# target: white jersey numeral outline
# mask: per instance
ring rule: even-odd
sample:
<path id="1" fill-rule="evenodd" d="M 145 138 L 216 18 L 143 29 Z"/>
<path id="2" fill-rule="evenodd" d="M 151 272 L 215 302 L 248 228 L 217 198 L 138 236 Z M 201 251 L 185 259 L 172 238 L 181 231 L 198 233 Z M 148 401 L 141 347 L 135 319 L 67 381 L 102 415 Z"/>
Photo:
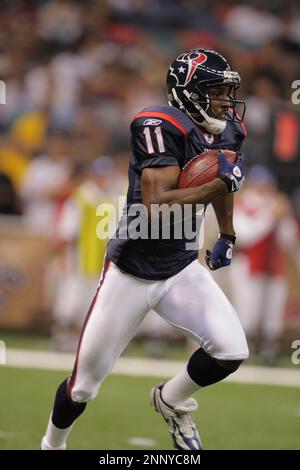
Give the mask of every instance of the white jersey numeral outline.
<path id="1" fill-rule="evenodd" d="M 154 147 L 152 141 L 151 132 L 150 127 L 145 127 L 143 131 L 143 133 L 145 136 L 146 143 L 147 149 L 148 154 L 152 154 L 155 153 Z M 155 127 L 154 134 L 155 132 L 158 146 L 159 153 L 163 153 L 165 152 L 165 148 L 164 141 L 163 139 L 161 126 L 157 126 L 159 127 Z"/>

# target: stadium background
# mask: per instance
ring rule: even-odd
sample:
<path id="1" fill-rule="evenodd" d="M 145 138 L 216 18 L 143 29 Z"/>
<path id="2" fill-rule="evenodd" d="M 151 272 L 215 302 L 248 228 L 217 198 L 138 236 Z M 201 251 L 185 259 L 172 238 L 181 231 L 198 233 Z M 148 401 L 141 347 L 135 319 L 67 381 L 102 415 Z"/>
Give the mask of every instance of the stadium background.
<path id="1" fill-rule="evenodd" d="M 49 0 L 3 0 L 0 4 L 0 77 L 6 84 L 6 104 L 0 104 L 0 336 L 7 346 L 8 365 L 0 369 L 3 377 L 2 398 L 10 404 L 3 413 L 4 430 L 0 430 L 0 448 L 38 448 L 38 439 L 46 422 L 58 373 L 28 369 L 10 368 L 9 350 L 74 350 L 80 323 L 97 281 L 105 244 L 96 240 L 94 228 L 98 220 L 94 210 L 100 202 L 115 201 L 118 195 L 125 193 L 128 158 L 129 125 L 134 114 L 149 104 L 166 102 L 164 82 L 169 63 L 181 52 L 198 46 L 215 49 L 223 53 L 242 77 L 241 95 L 247 102 L 246 125 L 249 132 L 244 148 L 248 172 L 257 164 L 270 170 L 277 182 L 278 220 L 282 218 L 282 205 L 289 219 L 293 239 L 275 248 L 271 236 L 265 248 L 269 258 L 281 254 L 281 275 L 288 289 L 283 308 L 284 323 L 279 340 L 279 349 L 270 362 L 299 371 L 299 367 L 291 362 L 292 342 L 300 338 L 300 304 L 299 281 L 300 252 L 299 235 L 300 207 L 300 139 L 299 103 L 292 101 L 292 83 L 300 78 L 300 11 L 297 1 L 238 1 L 154 0 Z M 200 407 L 199 418 L 204 420 L 209 448 L 296 448 L 299 411 L 296 388 L 279 386 L 223 384 L 203 393 L 204 411 Z M 145 394 L 153 380 L 149 378 L 112 376 L 103 387 L 103 394 L 76 433 L 72 448 L 135 448 L 128 440 L 131 419 L 144 417 L 140 436 L 153 437 L 158 431 L 157 448 L 168 448 L 168 437 L 164 429 L 156 431 L 157 422 L 147 409 Z M 191 347 L 155 320 L 139 333 L 146 341 L 133 344 L 127 354 L 183 359 Z M 216 228 L 213 220 L 204 241 L 207 246 L 212 244 Z M 123 416 L 124 426 L 115 429 L 118 407 L 127 410 Z M 104 439 L 96 425 L 96 419 L 105 421 L 107 431 Z M 256 357 L 254 335 L 252 363 L 268 362 L 268 357 Z M 231 295 L 233 287 L 221 275 L 216 278 Z M 30 418 L 33 425 L 24 437 L 24 424 Z M 125 387 L 122 397 L 118 396 L 119 381 Z M 130 382 L 136 385 L 136 394 L 132 395 Z M 281 428 L 290 429 L 282 440 Z M 227 400 L 229 405 L 225 411 L 220 404 Z M 222 417 L 215 430 L 218 412 Z M 262 303 L 268 301 L 266 291 Z"/>

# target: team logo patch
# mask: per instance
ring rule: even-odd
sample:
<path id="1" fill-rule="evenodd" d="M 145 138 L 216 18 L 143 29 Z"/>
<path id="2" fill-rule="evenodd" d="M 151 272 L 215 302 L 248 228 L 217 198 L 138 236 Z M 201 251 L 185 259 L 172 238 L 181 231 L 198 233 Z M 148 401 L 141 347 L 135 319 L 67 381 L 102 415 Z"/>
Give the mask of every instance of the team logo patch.
<path id="1" fill-rule="evenodd" d="M 226 253 L 226 257 L 227 259 L 231 259 L 232 257 L 232 249 L 230 248 L 229 247 Z"/>
<path id="2" fill-rule="evenodd" d="M 193 77 L 198 67 L 205 63 L 207 60 L 207 55 L 202 52 L 193 51 L 182 55 L 177 59 L 177 67 L 171 67 L 170 75 L 173 75 L 176 79 L 178 86 L 186 86 L 190 81 Z"/>
<path id="3" fill-rule="evenodd" d="M 150 119 L 146 119 L 143 123 L 144 126 L 157 126 L 161 124 L 162 122 L 162 120 L 149 118 Z"/>
<path id="4" fill-rule="evenodd" d="M 214 141 L 214 136 L 211 134 L 209 134 L 205 133 L 204 136 L 205 139 L 210 146 Z"/>
<path id="5" fill-rule="evenodd" d="M 239 167 L 237 166 L 236 165 L 233 169 L 233 174 L 237 177 L 241 177 L 241 171 Z"/>
<path id="6" fill-rule="evenodd" d="M 193 54 L 197 56 L 195 57 L 190 59 L 189 68 L 189 72 L 187 78 L 187 83 L 190 81 L 196 70 L 198 66 L 205 62 L 206 62 L 207 58 L 206 54 L 202 53 L 196 53 L 198 54 Z"/>

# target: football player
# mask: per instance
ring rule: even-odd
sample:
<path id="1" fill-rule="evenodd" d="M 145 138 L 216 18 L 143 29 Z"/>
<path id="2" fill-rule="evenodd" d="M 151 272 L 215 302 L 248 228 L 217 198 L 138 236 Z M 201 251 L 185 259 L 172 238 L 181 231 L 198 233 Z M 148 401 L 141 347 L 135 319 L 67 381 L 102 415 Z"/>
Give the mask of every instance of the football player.
<path id="1" fill-rule="evenodd" d="M 171 65 L 167 75 L 167 84 L 169 105 L 149 106 L 134 117 L 131 127 L 131 158 L 129 168 L 129 183 L 126 206 L 116 234 L 110 241 L 99 285 L 82 330 L 73 372 L 58 388 L 46 433 L 42 440 L 41 449 L 65 449 L 67 437 L 75 421 L 84 410 L 88 401 L 95 398 L 101 384 L 132 337 L 148 311 L 152 308 L 164 319 L 198 342 L 199 347 L 188 360 L 186 367 L 173 378 L 154 387 L 151 393 L 151 403 L 167 423 L 175 447 L 184 450 L 199 450 L 202 446 L 191 412 L 197 409 L 197 401 L 190 396 L 203 387 L 216 383 L 235 371 L 248 356 L 247 342 L 237 314 L 206 268 L 198 262 L 198 249 L 187 249 L 185 233 L 181 238 L 172 237 L 166 240 L 163 236 L 151 238 L 131 236 L 124 229 L 124 221 L 133 221 L 133 206 L 143 203 L 147 213 L 151 214 L 153 204 L 178 205 L 212 203 L 219 223 L 220 233 L 212 251 L 207 253 L 206 262 L 211 270 L 230 265 L 235 236 L 232 220 L 233 206 L 233 193 L 239 189 L 244 179 L 242 161 L 232 165 L 220 151 L 218 177 L 206 184 L 193 188 L 177 189 L 177 181 L 181 170 L 192 158 L 208 149 L 226 149 L 239 152 L 245 133 L 243 122 L 245 104 L 236 99 L 236 91 L 240 84 L 240 78 L 221 54 L 211 50 L 195 49 L 178 57 Z M 239 105 L 242 109 L 238 115 Z"/>

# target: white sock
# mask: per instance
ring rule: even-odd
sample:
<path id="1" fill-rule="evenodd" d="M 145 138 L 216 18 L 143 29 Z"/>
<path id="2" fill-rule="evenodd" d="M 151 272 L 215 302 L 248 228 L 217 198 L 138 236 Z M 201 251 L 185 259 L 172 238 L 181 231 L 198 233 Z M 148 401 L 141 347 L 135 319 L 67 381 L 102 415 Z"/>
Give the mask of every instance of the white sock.
<path id="1" fill-rule="evenodd" d="M 176 376 L 165 383 L 162 390 L 162 397 L 164 401 L 172 406 L 175 406 L 181 404 L 187 400 L 190 396 L 201 388 L 201 386 L 195 383 L 190 377 L 188 373 L 186 367 L 176 375 Z"/>
<path id="2" fill-rule="evenodd" d="M 55 426 L 52 422 L 52 413 L 51 415 L 48 424 L 46 433 L 42 441 L 42 450 L 51 450 L 49 449 L 58 450 L 64 450 L 66 447 L 66 440 L 73 426 L 73 424 L 67 428 L 61 429 Z"/>

